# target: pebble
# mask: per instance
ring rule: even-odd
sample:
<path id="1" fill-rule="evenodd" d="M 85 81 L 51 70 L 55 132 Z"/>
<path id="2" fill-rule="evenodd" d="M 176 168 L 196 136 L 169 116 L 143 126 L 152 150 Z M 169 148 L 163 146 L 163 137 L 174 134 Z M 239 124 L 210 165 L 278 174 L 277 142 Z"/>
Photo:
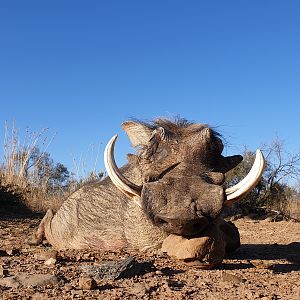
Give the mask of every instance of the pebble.
<path id="1" fill-rule="evenodd" d="M 81 259 L 82 261 L 82 256 L 83 255 L 80 254 L 76 255 L 76 260 L 78 263 Z"/>
<path id="2" fill-rule="evenodd" d="M 225 281 L 233 283 L 241 283 L 247 281 L 239 276 L 225 272 L 224 273 L 223 271 L 222 276 L 223 281 Z"/>
<path id="3" fill-rule="evenodd" d="M 167 286 L 172 290 L 178 291 L 182 289 L 185 285 L 185 283 L 184 282 L 170 279 L 168 280 L 167 281 Z"/>
<path id="4" fill-rule="evenodd" d="M 51 257 L 52 258 L 50 258 L 44 262 L 44 264 L 49 266 L 52 265 L 56 265 L 54 264 L 58 261 L 56 259 Z"/>
<path id="5" fill-rule="evenodd" d="M 65 292 L 66 291 L 69 291 L 73 289 L 73 286 L 70 284 L 66 284 L 64 287 Z"/>
<path id="6" fill-rule="evenodd" d="M 270 269 L 272 268 L 274 264 L 273 265 L 272 261 L 266 261 L 257 259 L 255 260 L 251 260 L 249 261 L 255 268 L 260 269 Z"/>
<path id="7" fill-rule="evenodd" d="M 147 288 L 144 283 L 135 283 L 131 288 L 131 292 L 140 297 L 146 294 L 147 290 Z"/>
<path id="8" fill-rule="evenodd" d="M 97 283 L 96 282 L 93 278 L 89 277 L 81 277 L 79 280 L 79 288 L 83 290 L 92 290 L 96 288 L 97 287 Z"/>
<path id="9" fill-rule="evenodd" d="M 6 249 L 6 253 L 11 256 L 14 255 L 19 254 L 20 253 L 20 249 L 14 248 L 10 249 Z"/>
<path id="10" fill-rule="evenodd" d="M 90 253 L 85 253 L 82 255 L 82 259 L 85 260 L 89 260 L 91 257 Z"/>
<path id="11" fill-rule="evenodd" d="M 55 259 L 57 259 L 57 251 L 44 251 L 46 250 L 38 252 L 34 256 L 34 258 L 41 261 L 46 261 L 52 258 Z"/>

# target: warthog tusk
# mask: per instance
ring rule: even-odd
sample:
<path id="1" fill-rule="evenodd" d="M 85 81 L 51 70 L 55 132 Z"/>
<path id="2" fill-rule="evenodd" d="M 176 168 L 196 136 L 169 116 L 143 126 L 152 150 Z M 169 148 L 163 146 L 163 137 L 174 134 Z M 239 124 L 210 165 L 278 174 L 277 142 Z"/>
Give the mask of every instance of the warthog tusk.
<path id="1" fill-rule="evenodd" d="M 130 198 L 134 198 L 136 196 L 140 197 L 141 193 L 141 187 L 134 184 L 124 177 L 120 172 L 115 162 L 114 155 L 114 148 L 115 142 L 118 136 L 114 135 L 107 144 L 104 153 L 104 161 L 106 170 L 111 180 L 118 189 L 126 195 L 130 197 Z"/>
<path id="2" fill-rule="evenodd" d="M 243 197 L 247 195 L 258 183 L 260 180 L 262 176 L 265 164 L 265 160 L 263 155 L 262 153 L 259 149 L 256 151 L 256 155 L 254 163 L 250 171 L 246 177 L 241 181 L 232 187 L 226 189 L 225 191 L 227 196 L 227 200 L 225 201 L 225 205 L 231 204 L 233 202 L 239 200 Z"/>

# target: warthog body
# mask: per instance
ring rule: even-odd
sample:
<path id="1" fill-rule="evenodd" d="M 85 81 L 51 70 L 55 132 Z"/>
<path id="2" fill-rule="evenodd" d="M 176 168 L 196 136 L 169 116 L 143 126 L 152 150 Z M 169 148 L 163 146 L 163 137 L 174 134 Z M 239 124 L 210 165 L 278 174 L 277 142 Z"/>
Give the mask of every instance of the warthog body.
<path id="1" fill-rule="evenodd" d="M 108 177 L 99 182 L 87 184 L 75 192 L 66 199 L 60 209 L 54 215 L 51 209 L 46 214 L 38 231 L 43 233 L 48 242 L 57 249 L 78 249 L 87 248 L 115 250 L 126 247 L 131 247 L 141 249 L 154 246 L 162 241 L 167 235 L 151 222 L 147 217 L 142 208 L 137 205 L 134 201 L 128 199 L 124 194 L 117 190 Z M 126 166 L 122 170 L 127 177 L 137 183 L 138 177 L 130 166 Z"/>
<path id="2" fill-rule="evenodd" d="M 138 147 L 137 153 L 128 155 L 128 164 L 118 170 L 114 164 L 112 154 L 115 138 L 108 145 L 106 151 L 106 167 L 110 176 L 98 182 L 87 184 L 69 196 L 55 215 L 49 210 L 40 225 L 34 237 L 34 242 L 40 242 L 44 237 L 57 249 L 69 248 L 120 249 L 126 247 L 142 250 L 158 247 L 169 234 L 174 234 L 189 238 L 205 236 L 205 232 L 218 232 L 218 236 L 223 236 L 227 250 L 232 250 L 239 245 L 239 237 L 237 229 L 231 224 L 225 222 L 221 217 L 222 209 L 232 194 L 234 199 L 241 197 L 245 192 L 235 195 L 235 189 L 227 192 L 223 187 L 225 173 L 236 166 L 242 159 L 240 155 L 228 157 L 222 156 L 223 144 L 219 135 L 206 125 L 189 123 L 185 120 L 172 121 L 160 119 L 150 124 L 130 121 L 123 124 L 123 128 L 129 137 L 133 147 Z"/>

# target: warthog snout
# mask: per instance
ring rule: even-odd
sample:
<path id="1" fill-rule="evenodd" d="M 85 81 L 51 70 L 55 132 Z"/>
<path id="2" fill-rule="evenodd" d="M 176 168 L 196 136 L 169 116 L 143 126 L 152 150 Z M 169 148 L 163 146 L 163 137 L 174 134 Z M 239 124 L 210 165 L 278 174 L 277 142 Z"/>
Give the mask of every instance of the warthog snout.
<path id="1" fill-rule="evenodd" d="M 151 216 L 154 223 L 163 230 L 168 233 L 186 236 L 191 236 L 199 234 L 204 231 L 213 220 L 221 213 L 225 199 L 225 192 L 222 186 L 215 185 L 204 182 L 200 177 L 192 177 L 174 178 L 170 178 L 157 182 L 149 183 L 145 184 L 142 193 L 142 198 L 145 211 Z"/>
<path id="2" fill-rule="evenodd" d="M 209 224 L 209 219 L 205 217 L 201 217 L 194 219 L 190 219 L 186 220 L 178 218 L 170 218 L 166 216 L 164 216 L 156 215 L 154 218 L 154 222 L 166 232 L 179 235 L 186 236 L 191 236 L 196 235 L 202 232 L 206 229 Z"/>

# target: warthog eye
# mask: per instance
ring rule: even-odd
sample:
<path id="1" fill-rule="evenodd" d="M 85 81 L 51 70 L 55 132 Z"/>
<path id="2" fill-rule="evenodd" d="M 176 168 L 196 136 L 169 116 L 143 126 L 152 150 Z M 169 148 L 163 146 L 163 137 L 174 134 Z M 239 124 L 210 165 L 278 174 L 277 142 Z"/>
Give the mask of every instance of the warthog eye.
<path id="1" fill-rule="evenodd" d="M 158 225 L 163 225 L 168 223 L 168 222 L 157 216 L 154 217 L 154 222 Z"/>
<path id="2" fill-rule="evenodd" d="M 165 170 L 158 176 L 157 175 L 157 180 L 161 179 L 168 173 L 178 166 L 181 162 L 178 162 L 174 164 L 169 167 Z"/>

